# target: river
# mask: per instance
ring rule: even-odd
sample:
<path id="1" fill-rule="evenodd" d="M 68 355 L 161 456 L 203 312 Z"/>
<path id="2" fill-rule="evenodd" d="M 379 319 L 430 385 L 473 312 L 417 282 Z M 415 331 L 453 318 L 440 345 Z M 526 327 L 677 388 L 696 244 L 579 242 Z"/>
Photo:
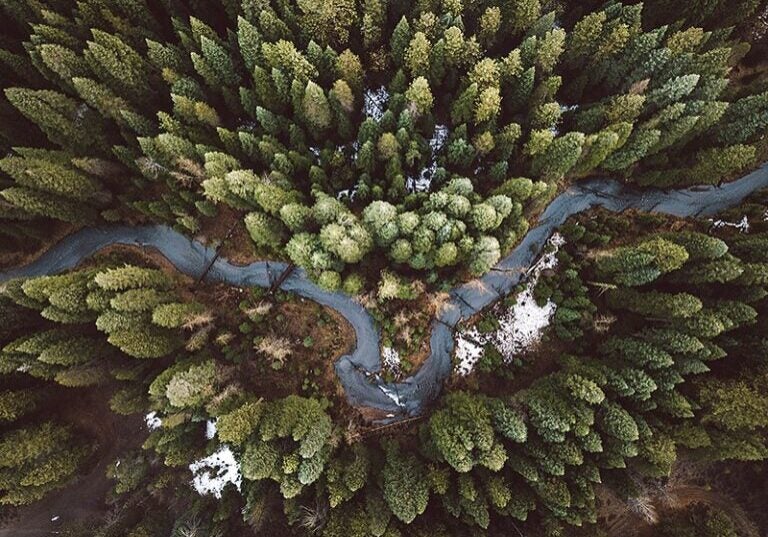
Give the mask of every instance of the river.
<path id="1" fill-rule="evenodd" d="M 705 186 L 674 190 L 641 189 L 609 179 L 593 179 L 576 183 L 552 200 L 520 243 L 487 274 L 451 290 L 449 300 L 431 324 L 430 355 L 415 374 L 398 383 L 384 383 L 381 379 L 380 333 L 371 315 L 349 295 L 320 289 L 301 268 L 294 270 L 279 288 L 336 310 L 352 325 L 356 335 L 356 347 L 352 353 L 341 357 L 334 366 L 350 404 L 380 409 L 395 420 L 417 415 L 440 394 L 443 383 L 452 372 L 453 334 L 457 324 L 510 293 L 535 261 L 550 235 L 572 215 L 597 207 L 617 212 L 633 209 L 682 217 L 707 217 L 739 204 L 751 193 L 768 186 L 768 163 L 760 168 L 736 181 L 717 186 Z M 0 273 L 0 282 L 13 278 L 38 276 L 59 273 L 71 269 L 103 248 L 118 244 L 155 248 L 180 271 L 192 277 L 199 278 L 213 261 L 204 281 L 219 282 L 240 287 L 254 286 L 269 287 L 286 268 L 286 263 L 263 261 L 241 266 L 216 257 L 215 250 L 162 225 L 85 228 L 66 237 L 30 264 Z"/>

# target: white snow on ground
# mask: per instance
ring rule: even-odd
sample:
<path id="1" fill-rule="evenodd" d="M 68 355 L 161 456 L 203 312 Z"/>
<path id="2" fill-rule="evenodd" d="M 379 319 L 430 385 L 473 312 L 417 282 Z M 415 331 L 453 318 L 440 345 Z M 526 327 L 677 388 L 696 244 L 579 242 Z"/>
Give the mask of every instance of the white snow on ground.
<path id="1" fill-rule="evenodd" d="M 483 354 L 484 350 L 484 346 L 478 342 L 484 339 L 486 335 L 481 335 L 475 327 L 471 327 L 466 330 L 457 332 L 456 335 L 456 355 L 457 363 L 455 369 L 455 373 L 460 376 L 465 376 L 470 373 Z"/>
<path id="2" fill-rule="evenodd" d="M 207 440 L 211 440 L 216 436 L 217 432 L 217 425 L 215 420 L 207 420 L 206 425 L 205 436 Z"/>
<path id="3" fill-rule="evenodd" d="M 498 350 L 506 362 L 511 361 L 515 356 L 528 349 L 539 341 L 543 331 L 549 324 L 556 310 L 556 305 L 550 301 L 539 307 L 532 293 L 543 270 L 555 268 L 557 264 L 556 252 L 565 242 L 560 233 L 554 233 L 547 243 L 551 248 L 528 270 L 525 288 L 517 295 L 515 304 L 501 313 L 498 319 L 499 329 L 490 333 L 480 333 L 474 326 L 457 332 L 456 341 L 456 358 L 455 375 L 464 376 L 471 372 L 483 353 L 483 347 L 490 343 Z"/>
<path id="4" fill-rule="evenodd" d="M 356 187 L 352 188 L 343 190 L 337 192 L 337 196 L 336 196 L 338 200 L 347 199 L 354 201 L 357 191 Z"/>
<path id="5" fill-rule="evenodd" d="M 449 131 L 447 125 L 437 124 L 434 130 L 433 135 L 429 142 L 433 157 L 443 146 L 447 140 Z"/>
<path id="6" fill-rule="evenodd" d="M 430 192 L 431 184 L 434 175 L 437 169 L 436 159 L 436 155 L 444 145 L 448 137 L 448 129 L 446 125 L 436 125 L 431 140 L 430 138 L 429 144 L 431 151 L 431 160 L 430 165 L 421 170 L 418 178 L 408 177 L 406 181 L 406 189 L 410 192 Z"/>
<path id="7" fill-rule="evenodd" d="M 401 362 L 401 358 L 397 350 L 391 347 L 385 346 L 381 349 L 382 363 L 385 368 L 395 372 L 399 371 L 400 366 Z"/>
<path id="8" fill-rule="evenodd" d="M 740 232 L 745 233 L 749 231 L 750 226 L 748 218 L 745 214 L 739 222 L 731 222 L 720 220 L 713 221 L 712 226 L 713 228 L 718 229 L 726 227 L 732 227 L 738 229 Z"/>
<path id="9" fill-rule="evenodd" d="M 437 164 L 432 163 L 429 167 L 422 169 L 418 178 L 408 177 L 406 180 L 406 189 L 410 192 L 428 192 L 430 191 L 432 179 L 437 168 Z"/>
<path id="10" fill-rule="evenodd" d="M 157 412 L 153 411 L 145 415 L 145 422 L 147 427 L 151 432 L 161 427 L 163 421 L 157 416 Z"/>
<path id="11" fill-rule="evenodd" d="M 242 480 L 239 464 L 229 446 L 223 445 L 215 452 L 204 458 L 190 464 L 189 468 L 193 475 L 192 485 L 199 495 L 213 495 L 216 499 L 221 499 L 224 488 L 231 483 L 240 491 Z"/>
<path id="12" fill-rule="evenodd" d="M 371 89 L 367 89 L 364 94 L 364 115 L 371 118 L 376 121 L 380 121 L 385 111 L 386 104 L 389 98 L 389 95 L 384 85 L 375 90 Z"/>

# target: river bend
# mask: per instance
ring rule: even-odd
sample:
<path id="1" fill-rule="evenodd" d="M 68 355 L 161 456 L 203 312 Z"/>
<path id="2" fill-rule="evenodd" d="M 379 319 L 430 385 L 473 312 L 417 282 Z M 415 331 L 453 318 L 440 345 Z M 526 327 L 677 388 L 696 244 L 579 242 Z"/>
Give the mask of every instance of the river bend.
<path id="1" fill-rule="evenodd" d="M 431 324 L 430 355 L 415 374 L 398 383 L 384 383 L 381 379 L 380 333 L 371 315 L 347 294 L 322 290 L 300 269 L 294 270 L 279 288 L 335 309 L 350 323 L 356 333 L 356 347 L 352 353 L 341 357 L 334 366 L 350 404 L 378 409 L 388 414 L 391 420 L 417 415 L 439 395 L 442 385 L 452 372 L 453 333 L 457 324 L 510 293 L 536 259 L 550 235 L 572 215 L 597 207 L 617 212 L 633 209 L 682 217 L 706 217 L 737 205 L 751 193 L 768 186 L 768 163 L 741 179 L 718 186 L 705 186 L 674 190 L 640 189 L 608 179 L 592 179 L 572 185 L 549 204 L 518 246 L 484 276 L 453 289 L 449 299 Z M 30 264 L 0 273 L 0 282 L 14 278 L 38 276 L 59 273 L 73 268 L 103 248 L 118 244 L 155 248 L 181 272 L 197 279 L 215 259 L 204 280 L 241 287 L 254 286 L 269 287 L 286 268 L 286 263 L 262 261 L 243 266 L 235 265 L 222 258 L 216 258 L 215 250 L 162 225 L 85 228 L 66 237 Z"/>

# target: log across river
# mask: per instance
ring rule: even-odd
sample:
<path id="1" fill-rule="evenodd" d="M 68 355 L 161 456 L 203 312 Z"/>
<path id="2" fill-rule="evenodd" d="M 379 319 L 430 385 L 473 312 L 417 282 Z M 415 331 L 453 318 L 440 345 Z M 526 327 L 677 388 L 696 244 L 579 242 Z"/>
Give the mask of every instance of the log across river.
<path id="1" fill-rule="evenodd" d="M 381 378 L 380 334 L 371 315 L 349 295 L 323 290 L 310 280 L 303 270 L 296 269 L 281 283 L 280 288 L 336 310 L 352 325 L 356 335 L 356 348 L 351 354 L 342 356 L 334 367 L 351 405 L 380 409 L 394 420 L 417 415 L 439 395 L 444 381 L 451 375 L 455 328 L 458 323 L 510 293 L 534 262 L 550 235 L 571 216 L 594 207 L 600 207 L 617 212 L 633 209 L 682 217 L 712 216 L 720 211 L 737 205 L 751 193 L 768 186 L 768 163 L 761 168 L 736 181 L 717 186 L 705 186 L 674 190 L 640 189 L 608 179 L 596 179 L 580 182 L 570 187 L 552 201 L 540 216 L 536 226 L 529 231 L 517 247 L 484 276 L 453 289 L 449 299 L 431 325 L 430 356 L 414 375 L 398 383 L 384 383 Z M 71 269 L 103 248 L 118 244 L 155 248 L 180 271 L 197 279 L 211 266 L 203 279 L 208 282 L 219 282 L 240 287 L 256 286 L 269 288 L 286 269 L 287 263 L 262 261 L 243 266 L 235 265 L 216 255 L 215 249 L 194 241 L 166 226 L 155 225 L 138 227 L 122 226 L 86 228 L 66 237 L 30 264 L 0 273 L 0 282 L 15 278 L 55 274 Z"/>

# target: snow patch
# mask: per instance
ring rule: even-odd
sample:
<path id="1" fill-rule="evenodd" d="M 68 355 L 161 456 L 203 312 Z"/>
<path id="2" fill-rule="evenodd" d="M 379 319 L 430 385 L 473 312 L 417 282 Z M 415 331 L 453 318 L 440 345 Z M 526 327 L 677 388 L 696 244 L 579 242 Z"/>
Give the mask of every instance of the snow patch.
<path id="1" fill-rule="evenodd" d="M 484 345 L 480 343 L 485 337 L 474 327 L 470 327 L 469 329 L 456 333 L 456 360 L 455 373 L 460 376 L 466 376 L 472 371 L 484 352 Z"/>
<path id="2" fill-rule="evenodd" d="M 496 331 L 488 333 L 480 333 L 475 326 L 456 332 L 456 358 L 455 375 L 464 376 L 469 374 L 483 354 L 483 348 L 490 343 L 498 350 L 506 363 L 538 342 L 544 329 L 549 325 L 556 311 L 556 305 L 549 301 L 541 307 L 535 300 L 533 291 L 543 271 L 557 266 L 556 253 L 566 240 L 558 233 L 554 233 L 548 241 L 549 249 L 526 273 L 527 278 L 525 288 L 517 295 L 515 304 L 499 314 L 499 327 Z"/>
<path id="3" fill-rule="evenodd" d="M 162 424 L 162 420 L 157 416 L 157 412 L 153 411 L 145 415 L 145 422 L 147 427 L 151 432 L 160 428 Z"/>
<path id="4" fill-rule="evenodd" d="M 206 425 L 205 436 L 207 440 L 211 440 L 216 436 L 217 432 L 217 425 L 215 420 L 207 420 Z"/>
<path id="5" fill-rule="evenodd" d="M 401 358 L 398 351 L 392 347 L 384 346 L 381 352 L 382 359 L 382 363 L 385 368 L 395 372 L 399 371 L 401 360 Z"/>
<path id="6" fill-rule="evenodd" d="M 357 188 L 353 186 L 353 188 L 342 190 L 338 192 L 336 198 L 339 200 L 345 199 L 349 199 L 350 201 L 354 201 L 357 193 Z"/>
<path id="7" fill-rule="evenodd" d="M 745 214 L 739 222 L 731 222 L 720 220 L 712 221 L 712 227 L 715 229 L 719 229 L 727 227 L 732 227 L 738 229 L 742 233 L 748 233 L 750 226 L 748 218 Z"/>
<path id="8" fill-rule="evenodd" d="M 419 192 L 429 192 L 431 187 L 432 179 L 437 168 L 437 164 L 433 163 L 429 166 L 421 170 L 419 177 L 415 178 L 409 176 L 406 181 L 406 188 L 410 193 Z"/>
<path id="9" fill-rule="evenodd" d="M 435 126 L 432 137 L 429 142 L 429 143 L 433 156 L 443 147 L 448 137 L 448 127 L 445 125 L 439 124 Z"/>
<path id="10" fill-rule="evenodd" d="M 436 155 L 442 148 L 447 140 L 449 131 L 446 125 L 439 124 L 435 126 L 432 137 L 429 141 L 431 153 L 430 164 L 421 170 L 418 177 L 408 177 L 406 181 L 406 189 L 410 192 L 430 192 L 433 176 L 437 170 Z"/>
<path id="11" fill-rule="evenodd" d="M 218 450 L 209 456 L 191 463 L 189 468 L 193 475 L 192 485 L 200 496 L 212 495 L 217 499 L 221 499 L 223 491 L 228 484 L 233 484 L 240 492 L 242 481 L 242 477 L 239 464 L 229 446 L 223 444 Z"/>
<path id="12" fill-rule="evenodd" d="M 389 96 L 388 92 L 384 86 L 381 86 L 377 89 L 367 89 L 364 95 L 364 115 L 376 121 L 380 121 L 385 111 L 386 103 L 388 102 Z"/>

